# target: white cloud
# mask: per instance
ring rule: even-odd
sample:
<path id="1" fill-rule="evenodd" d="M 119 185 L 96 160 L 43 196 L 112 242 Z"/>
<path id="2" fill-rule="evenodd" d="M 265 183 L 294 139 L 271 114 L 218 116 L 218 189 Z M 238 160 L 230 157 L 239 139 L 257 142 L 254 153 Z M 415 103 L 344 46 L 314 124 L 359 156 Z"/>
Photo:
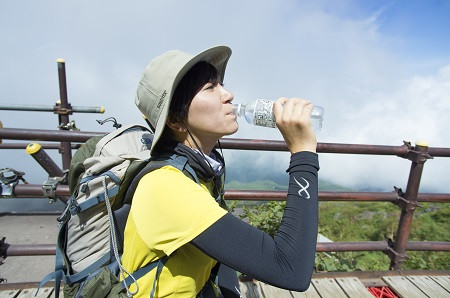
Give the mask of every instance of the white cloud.
<path id="1" fill-rule="evenodd" d="M 365 19 L 354 20 L 338 18 L 321 10 L 298 15 L 294 26 L 287 29 L 289 34 L 295 38 L 294 46 L 281 49 L 282 54 L 270 64 L 271 73 L 261 72 L 256 74 L 258 80 L 238 87 L 252 89 L 252 85 L 260 84 L 255 89 L 263 95 L 285 92 L 292 95 L 305 96 L 325 107 L 325 119 L 323 131 L 317 136 L 320 142 L 328 142 L 391 145 L 402 145 L 403 140 L 411 141 L 413 145 L 417 140 L 427 140 L 431 146 L 448 147 L 450 143 L 445 137 L 450 126 L 449 113 L 450 80 L 448 66 L 443 67 L 432 75 L 424 76 L 408 73 L 409 65 L 401 59 L 401 55 L 394 52 L 389 48 L 389 39 L 381 35 L 378 30 L 378 17 L 382 17 L 382 13 L 377 12 Z M 321 154 L 321 177 L 352 187 L 370 187 L 388 190 L 394 185 L 405 188 L 409 171 L 410 162 L 397 157 L 339 155 Z M 438 158 L 427 162 L 422 183 L 423 188 L 436 191 L 450 191 L 444 173 L 449 161 L 444 158 Z M 237 136 L 263 138 L 280 138 L 279 133 L 266 129 L 256 130 L 243 123 Z M 273 155 L 264 153 L 266 162 L 277 158 Z M 259 60 L 259 55 L 255 52 L 250 62 Z M 287 57 L 288 63 L 279 57 Z M 245 89 L 245 93 L 252 94 Z"/>
<path id="2" fill-rule="evenodd" d="M 350 107 L 347 114 L 338 121 L 349 123 L 341 132 L 347 138 L 357 143 L 370 144 L 401 145 L 402 140 L 410 141 L 414 145 L 416 141 L 426 140 L 431 147 L 450 147 L 450 141 L 447 136 L 450 123 L 448 116 L 450 112 L 450 65 L 442 68 L 435 75 L 421 76 L 417 75 L 407 80 L 398 81 L 396 90 L 380 91 L 374 94 L 363 104 L 356 107 Z M 337 159 L 333 156 L 324 156 L 324 159 L 330 166 L 323 168 L 322 174 L 326 177 L 351 186 L 370 185 L 381 187 L 386 186 L 391 181 L 407 176 L 409 164 L 394 157 L 380 157 L 363 159 L 359 157 L 355 159 L 348 157 Z M 438 157 L 428 161 L 425 165 L 424 177 L 421 185 L 428 190 L 442 191 L 449 192 L 448 176 L 444 174 L 450 163 L 448 159 Z M 340 165 L 345 164 L 346 175 L 341 175 Z"/>

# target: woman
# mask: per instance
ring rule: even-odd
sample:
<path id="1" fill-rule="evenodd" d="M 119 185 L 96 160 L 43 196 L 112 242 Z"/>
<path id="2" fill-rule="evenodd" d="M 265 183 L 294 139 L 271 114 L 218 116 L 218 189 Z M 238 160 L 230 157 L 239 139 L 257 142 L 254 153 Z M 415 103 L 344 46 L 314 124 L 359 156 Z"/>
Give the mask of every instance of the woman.
<path id="1" fill-rule="evenodd" d="M 238 128 L 232 105 L 233 94 L 222 86 L 226 65 L 232 51 L 228 47 L 218 46 L 204 51 L 194 56 L 180 51 L 169 51 L 151 61 L 144 73 L 138 87 L 135 102 L 155 133 L 152 148 L 152 156 L 160 157 L 170 155 L 183 156 L 198 178 L 198 184 L 195 177 L 168 165 L 146 174 L 140 181 L 135 193 L 125 232 L 123 264 L 127 271 L 133 272 L 148 263 L 169 256 L 156 281 L 156 269 L 138 280 L 139 289 L 135 296 L 148 297 L 153 290 L 156 297 L 165 296 L 181 296 L 185 297 L 208 296 L 211 290 L 210 275 L 217 272 L 216 262 L 220 262 L 218 283 L 223 296 L 240 296 L 235 270 L 275 286 L 297 291 L 305 291 L 309 285 L 314 263 L 317 229 L 317 184 L 318 158 L 315 152 L 317 143 L 310 119 L 312 104 L 308 101 L 297 98 L 279 98 L 273 106 L 277 125 L 285 140 L 292 155 L 288 171 L 290 180 L 286 208 L 281 224 L 274 238 L 235 217 L 222 208 L 224 162 L 221 155 L 214 149 L 220 138 L 235 133 Z M 130 291 L 137 291 L 134 283 Z"/>

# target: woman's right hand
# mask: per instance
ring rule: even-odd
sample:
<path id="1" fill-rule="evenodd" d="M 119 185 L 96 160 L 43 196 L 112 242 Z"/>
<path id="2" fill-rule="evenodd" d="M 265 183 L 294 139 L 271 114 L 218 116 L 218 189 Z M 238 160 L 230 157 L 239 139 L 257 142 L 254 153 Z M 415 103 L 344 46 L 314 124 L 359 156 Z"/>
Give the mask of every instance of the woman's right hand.
<path id="1" fill-rule="evenodd" d="M 277 126 L 284 138 L 291 154 L 302 151 L 316 152 L 317 142 L 314 130 L 313 130 L 310 117 L 313 106 L 310 101 L 299 98 L 288 98 L 282 97 L 274 102 L 273 110 Z"/>

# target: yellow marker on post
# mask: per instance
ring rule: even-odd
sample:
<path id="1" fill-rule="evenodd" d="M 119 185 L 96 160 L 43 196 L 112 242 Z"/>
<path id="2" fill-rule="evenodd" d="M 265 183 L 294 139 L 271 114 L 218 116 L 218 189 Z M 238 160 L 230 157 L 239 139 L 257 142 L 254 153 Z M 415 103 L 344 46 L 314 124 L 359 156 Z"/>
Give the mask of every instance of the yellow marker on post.
<path id="1" fill-rule="evenodd" d="M 26 152 L 34 158 L 51 177 L 61 177 L 64 175 L 62 171 L 50 157 L 45 151 L 39 143 L 30 143 L 26 148 Z"/>
<path id="2" fill-rule="evenodd" d="M 429 145 L 427 141 L 423 140 L 418 140 L 420 141 L 416 141 L 415 145 L 418 146 L 425 147 L 429 147 Z"/>
<path id="3" fill-rule="evenodd" d="M 26 153 L 29 153 L 27 154 L 32 155 L 38 152 L 42 147 L 40 144 L 36 143 L 30 143 L 26 148 Z"/>

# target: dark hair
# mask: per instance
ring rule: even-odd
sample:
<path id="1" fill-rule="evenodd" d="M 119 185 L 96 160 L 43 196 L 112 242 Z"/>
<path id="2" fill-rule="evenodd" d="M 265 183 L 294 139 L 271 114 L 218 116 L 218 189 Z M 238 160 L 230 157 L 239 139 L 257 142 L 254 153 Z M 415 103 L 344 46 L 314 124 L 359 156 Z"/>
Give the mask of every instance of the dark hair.
<path id="1" fill-rule="evenodd" d="M 190 105 L 195 96 L 205 84 L 210 83 L 214 84 L 221 83 L 220 80 L 217 69 L 211 64 L 204 61 L 200 61 L 193 66 L 184 76 L 178 84 L 174 92 L 169 109 L 169 116 L 171 121 L 180 121 L 184 122 L 187 118 Z M 163 151 L 171 146 L 175 146 L 171 129 L 166 124 L 160 139 L 156 145 L 154 151 L 156 152 Z"/>
<path id="2" fill-rule="evenodd" d="M 186 120 L 191 102 L 195 96 L 206 83 L 218 84 L 220 79 L 216 68 L 208 62 L 200 61 L 191 68 L 184 76 L 175 89 L 169 109 L 169 115 L 172 121 L 182 121 Z"/>

